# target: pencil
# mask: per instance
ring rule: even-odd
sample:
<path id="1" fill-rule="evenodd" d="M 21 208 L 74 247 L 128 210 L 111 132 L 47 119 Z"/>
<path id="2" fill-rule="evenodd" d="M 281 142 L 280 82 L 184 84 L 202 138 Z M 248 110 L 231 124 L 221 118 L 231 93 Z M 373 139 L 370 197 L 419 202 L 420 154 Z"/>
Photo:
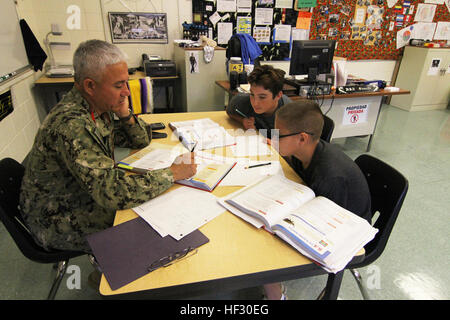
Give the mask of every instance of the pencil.
<path id="1" fill-rule="evenodd" d="M 240 115 L 245 118 L 248 118 L 248 116 L 246 115 L 238 109 L 236 107 L 235 111 Z"/>
<path id="2" fill-rule="evenodd" d="M 245 169 L 248 169 L 262 166 L 271 165 L 271 162 L 267 163 L 261 164 L 259 164 L 245 167 Z"/>
<path id="3" fill-rule="evenodd" d="M 120 162 L 116 164 L 116 167 L 129 171 L 135 173 L 140 174 L 144 174 L 149 171 L 149 170 L 138 168 L 133 167 L 125 163 L 121 162 Z"/>

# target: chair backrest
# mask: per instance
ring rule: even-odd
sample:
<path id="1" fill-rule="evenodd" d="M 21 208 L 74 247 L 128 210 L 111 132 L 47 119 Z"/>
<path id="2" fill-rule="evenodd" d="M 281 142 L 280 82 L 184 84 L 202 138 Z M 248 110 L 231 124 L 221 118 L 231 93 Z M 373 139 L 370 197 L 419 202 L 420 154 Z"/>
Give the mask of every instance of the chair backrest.
<path id="1" fill-rule="evenodd" d="M 0 161 L 0 219 L 3 223 L 24 256 L 33 261 L 44 263 L 51 263 L 61 261 L 84 253 L 77 253 L 70 251 L 60 251 L 58 250 L 48 251 L 37 244 L 25 226 L 19 210 L 19 204 L 20 190 L 25 168 L 19 163 L 13 159 L 9 158 L 5 158 Z"/>
<path id="2" fill-rule="evenodd" d="M 355 162 L 360 168 L 367 180 L 371 197 L 371 205 L 372 217 L 379 211 L 379 215 L 373 226 L 379 230 L 374 239 L 365 246 L 366 253 L 364 260 L 360 263 L 355 265 L 351 265 L 351 268 L 357 268 L 365 266 L 376 260 L 382 253 L 386 245 L 403 203 L 408 190 L 408 181 L 402 174 L 392 167 L 384 162 L 370 155 L 365 154 L 358 157 Z"/>
<path id="3" fill-rule="evenodd" d="M 321 139 L 325 141 L 330 142 L 331 138 L 335 125 L 333 120 L 325 115 L 323 115 L 324 120 L 324 124 L 321 136 Z"/>

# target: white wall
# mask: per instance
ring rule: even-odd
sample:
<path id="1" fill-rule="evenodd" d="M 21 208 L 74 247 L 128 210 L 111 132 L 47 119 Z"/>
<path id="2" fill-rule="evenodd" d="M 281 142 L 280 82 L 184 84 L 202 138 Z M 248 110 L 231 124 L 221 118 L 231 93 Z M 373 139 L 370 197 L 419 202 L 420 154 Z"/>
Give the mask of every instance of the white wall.
<path id="1" fill-rule="evenodd" d="M 71 64 L 74 52 L 80 43 L 89 39 L 99 39 L 111 42 L 108 12 L 127 12 L 131 10 L 137 12 L 162 12 L 167 13 L 169 44 L 117 44 L 129 57 L 128 63 L 130 67 L 138 67 L 141 63 L 142 53 L 159 55 L 164 59 L 173 59 L 173 39 L 179 39 L 182 33 L 181 23 L 185 21 L 192 22 L 192 1 L 187 0 L 69 0 L 18 0 L 20 15 L 25 18 L 39 41 L 43 49 L 46 50 L 42 40 L 50 30 L 52 23 L 58 23 L 63 34 L 62 36 L 49 36 L 50 41 L 65 42 L 70 42 L 71 46 L 70 50 L 52 50 L 57 64 Z M 72 29 L 67 27 L 67 21 L 71 19 L 72 12 L 67 12 L 71 5 L 79 6 L 80 10 L 80 29 Z"/>
<path id="2" fill-rule="evenodd" d="M 10 157 L 20 162 L 24 159 L 31 148 L 36 134 L 39 127 L 46 114 L 44 107 L 34 85 L 35 80 L 34 75 L 34 71 L 29 71 L 12 84 L 6 84 L 0 87 L 0 94 L 11 90 L 14 111 L 0 122 L 0 159 Z"/>

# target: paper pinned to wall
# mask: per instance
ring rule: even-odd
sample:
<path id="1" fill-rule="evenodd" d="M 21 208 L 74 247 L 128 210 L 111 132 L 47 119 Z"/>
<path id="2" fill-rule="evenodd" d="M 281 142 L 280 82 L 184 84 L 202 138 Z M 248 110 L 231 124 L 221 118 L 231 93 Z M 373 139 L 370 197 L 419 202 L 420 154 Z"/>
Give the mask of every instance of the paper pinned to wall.
<path id="1" fill-rule="evenodd" d="M 218 44 L 227 44 L 232 35 L 233 25 L 233 23 L 229 22 L 222 22 L 217 24 Z"/>
<path id="2" fill-rule="evenodd" d="M 430 65 L 428 70 L 427 73 L 428 76 L 435 76 L 439 75 L 439 70 L 441 63 L 442 58 L 433 58 Z"/>
<path id="3" fill-rule="evenodd" d="M 387 0 L 388 7 L 391 8 L 396 4 L 398 0 Z"/>
<path id="4" fill-rule="evenodd" d="M 429 4 L 419 3 L 417 9 L 414 21 L 427 22 L 432 22 L 435 15 L 436 7 L 437 6 L 433 4 Z"/>
<path id="5" fill-rule="evenodd" d="M 217 7 L 217 11 L 222 12 L 235 12 L 236 10 L 236 0 L 218 0 L 216 1 Z"/>
<path id="6" fill-rule="evenodd" d="M 398 49 L 403 47 L 408 44 L 413 35 L 414 25 L 413 26 L 409 26 L 402 29 L 397 32 L 396 41 L 396 48 Z"/>
<path id="7" fill-rule="evenodd" d="M 273 23 L 273 8 L 256 8 L 255 11 L 255 24 L 258 25 L 272 25 Z"/>
<path id="8" fill-rule="evenodd" d="M 434 35 L 434 40 L 450 40 L 450 22 L 447 22 L 441 21 L 437 23 L 436 31 Z"/>
<path id="9" fill-rule="evenodd" d="M 293 6 L 293 0 L 277 0 L 275 6 L 277 8 L 292 8 Z"/>
<path id="10" fill-rule="evenodd" d="M 436 23 L 432 22 L 433 23 L 419 22 L 415 24 L 414 25 L 414 29 L 413 38 L 415 39 L 432 40 L 435 32 L 436 27 Z"/>

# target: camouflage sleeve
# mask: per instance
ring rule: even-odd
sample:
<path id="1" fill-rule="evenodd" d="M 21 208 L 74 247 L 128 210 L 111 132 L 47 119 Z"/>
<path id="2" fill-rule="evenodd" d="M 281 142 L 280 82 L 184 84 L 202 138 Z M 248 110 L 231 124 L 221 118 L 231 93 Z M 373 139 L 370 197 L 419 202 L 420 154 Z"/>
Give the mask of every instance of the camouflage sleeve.
<path id="1" fill-rule="evenodd" d="M 60 133 L 56 141 L 57 149 L 70 172 L 77 181 L 82 189 L 87 191 L 99 205 L 105 208 L 117 210 L 128 209 L 139 205 L 159 195 L 173 185 L 173 174 L 169 168 L 151 171 L 142 175 L 126 175 L 123 170 L 114 167 L 114 161 L 106 155 L 100 146 L 84 128 L 73 126 L 69 123 L 66 130 Z"/>
<path id="2" fill-rule="evenodd" d="M 142 148 L 146 146 L 150 143 L 151 137 L 148 135 L 144 121 L 135 116 L 136 123 L 132 125 L 124 123 L 117 121 L 117 125 L 114 130 L 115 145 L 121 147 L 137 149 L 138 148 Z"/>

